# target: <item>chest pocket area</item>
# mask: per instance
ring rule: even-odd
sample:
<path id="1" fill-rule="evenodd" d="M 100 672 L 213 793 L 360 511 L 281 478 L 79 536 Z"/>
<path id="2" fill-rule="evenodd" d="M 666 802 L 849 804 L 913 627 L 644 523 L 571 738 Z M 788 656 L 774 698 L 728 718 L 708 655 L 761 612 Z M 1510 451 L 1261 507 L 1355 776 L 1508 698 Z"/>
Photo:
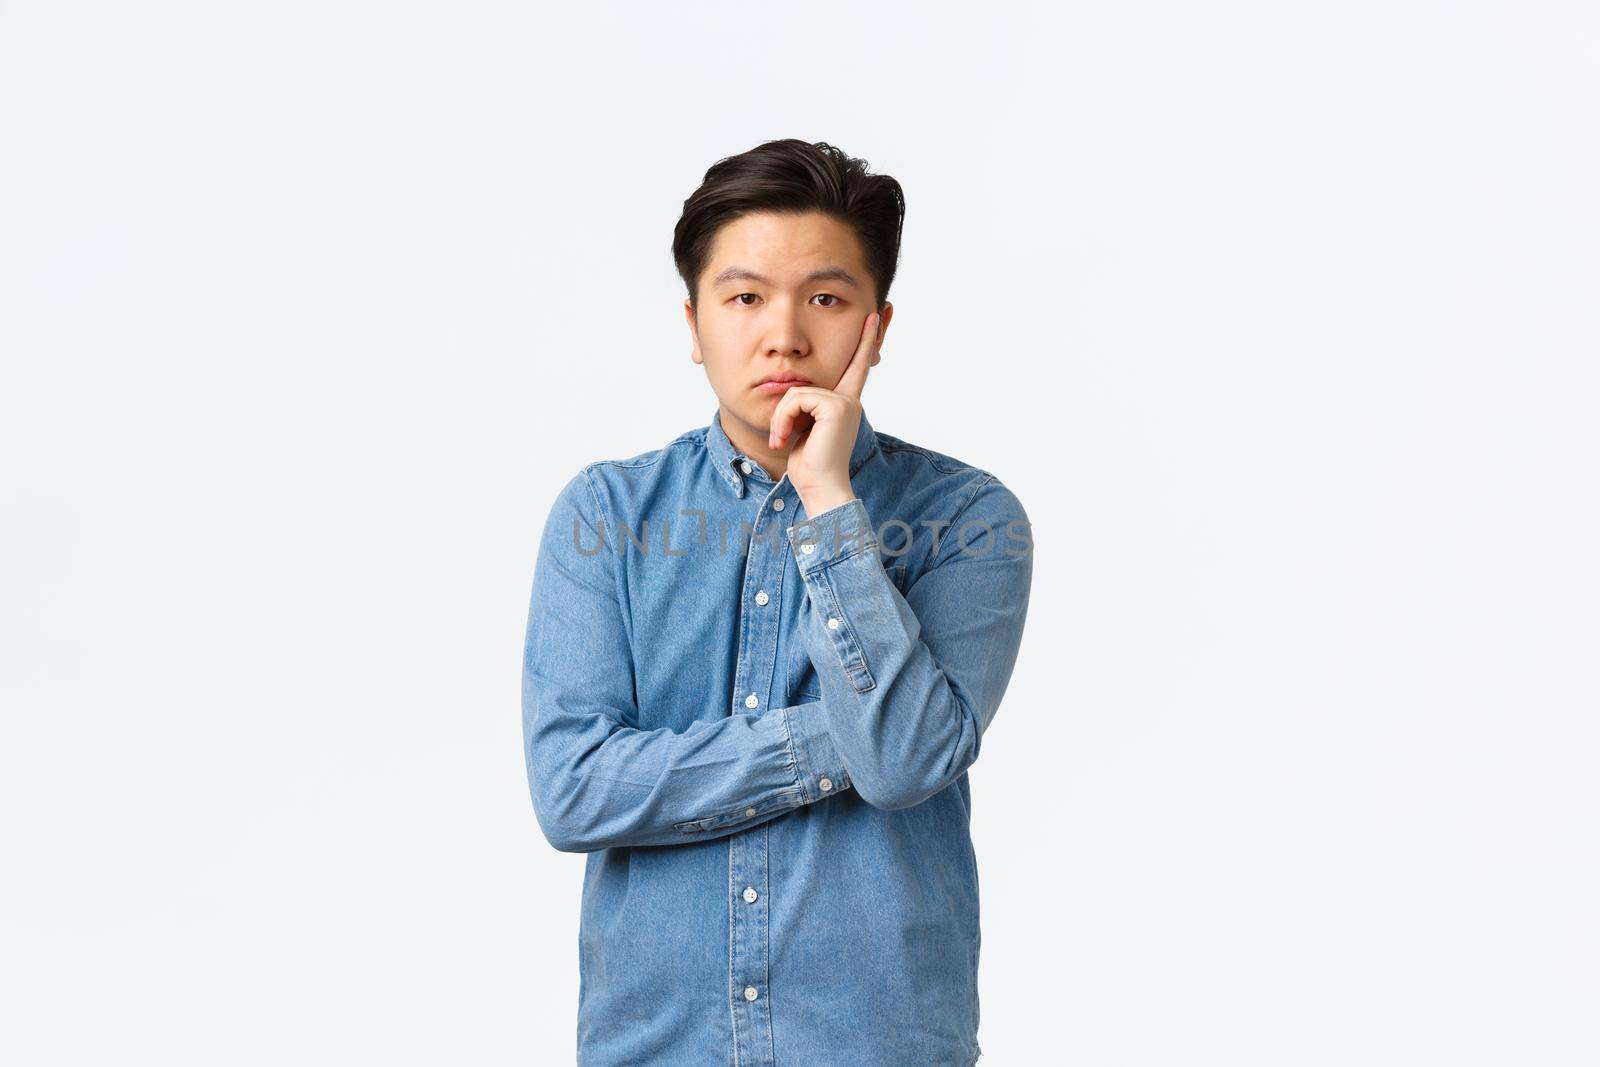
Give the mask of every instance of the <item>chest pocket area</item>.
<path id="1" fill-rule="evenodd" d="M 788 652 L 789 704 L 798 704 L 821 700 L 821 683 L 799 634 L 795 634 Z M 884 569 L 893 584 L 903 597 L 908 592 L 907 565 L 904 560 L 883 559 Z"/>

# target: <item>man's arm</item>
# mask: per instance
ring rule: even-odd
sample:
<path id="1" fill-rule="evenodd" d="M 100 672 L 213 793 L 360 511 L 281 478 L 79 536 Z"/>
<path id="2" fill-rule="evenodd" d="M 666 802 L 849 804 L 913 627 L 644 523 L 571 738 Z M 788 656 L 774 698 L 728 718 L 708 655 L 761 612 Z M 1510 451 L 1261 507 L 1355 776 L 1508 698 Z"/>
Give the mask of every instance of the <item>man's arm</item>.
<path id="1" fill-rule="evenodd" d="M 527 625 L 522 681 L 524 749 L 531 795 L 540 829 L 556 849 L 584 853 L 614 846 L 673 845 L 725 836 L 849 788 L 850 778 L 829 737 L 818 702 L 692 723 L 686 731 L 637 729 L 625 721 L 640 721 L 635 703 L 633 661 L 616 591 L 615 545 L 585 469 L 560 492 L 545 525 L 538 554 Z"/>
<path id="2" fill-rule="evenodd" d="M 789 536 L 811 604 L 801 632 L 819 677 L 826 725 L 858 793 L 870 805 L 891 810 L 914 806 L 955 781 L 977 758 L 983 733 L 994 717 L 1011 676 L 1020 645 L 1031 587 L 1033 533 L 1017 496 L 987 474 L 945 532 L 931 566 L 903 598 L 883 570 L 871 517 L 861 499 L 848 500 L 792 527 Z M 836 541 L 858 530 L 859 539 Z"/>

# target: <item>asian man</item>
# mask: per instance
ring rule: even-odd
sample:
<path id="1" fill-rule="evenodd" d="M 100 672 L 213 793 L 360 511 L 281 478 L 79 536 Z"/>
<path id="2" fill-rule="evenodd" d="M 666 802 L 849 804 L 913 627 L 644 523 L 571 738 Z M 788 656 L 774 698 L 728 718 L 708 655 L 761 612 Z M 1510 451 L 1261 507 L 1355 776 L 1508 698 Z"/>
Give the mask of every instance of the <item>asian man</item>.
<path id="1" fill-rule="evenodd" d="M 785 139 L 718 161 L 686 202 L 673 241 L 694 360 L 718 399 L 713 419 L 646 453 L 586 464 L 559 492 L 542 533 L 527 624 L 522 691 L 526 765 L 538 825 L 554 848 L 587 854 L 579 930 L 578 1062 L 585 1066 L 970 1067 L 978 1058 L 979 898 L 968 774 L 1013 673 L 1026 616 L 1032 571 L 1032 531 L 1018 497 L 991 472 L 874 429 L 862 401 L 894 311 L 887 297 L 897 264 L 904 208 L 900 183 L 827 144 Z M 968 415 L 959 381 L 907 371 L 925 403 L 951 423 Z"/>

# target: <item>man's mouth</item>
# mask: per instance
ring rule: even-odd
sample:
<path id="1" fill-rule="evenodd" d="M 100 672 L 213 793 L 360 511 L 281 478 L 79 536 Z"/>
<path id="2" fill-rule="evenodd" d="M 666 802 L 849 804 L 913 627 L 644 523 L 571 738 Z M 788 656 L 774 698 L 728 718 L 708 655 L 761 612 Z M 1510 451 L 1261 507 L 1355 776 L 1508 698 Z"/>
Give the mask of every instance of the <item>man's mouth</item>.
<path id="1" fill-rule="evenodd" d="M 771 376 L 757 385 L 756 390 L 768 393 L 781 393 L 794 386 L 811 384 L 809 380 L 801 376 L 789 374 Z"/>

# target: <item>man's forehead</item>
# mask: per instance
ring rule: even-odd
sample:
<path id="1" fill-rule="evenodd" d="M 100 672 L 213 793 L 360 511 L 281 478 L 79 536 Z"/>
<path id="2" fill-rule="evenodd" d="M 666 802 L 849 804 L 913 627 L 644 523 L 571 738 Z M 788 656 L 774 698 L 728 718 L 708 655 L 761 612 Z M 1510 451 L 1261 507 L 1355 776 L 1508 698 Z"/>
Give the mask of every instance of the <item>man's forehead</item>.
<path id="1" fill-rule="evenodd" d="M 860 287 L 864 277 L 865 265 L 859 240 L 850 226 L 820 213 L 782 215 L 764 212 L 742 216 L 722 226 L 714 237 L 707 260 L 705 275 L 712 286 L 739 279 L 776 283 L 832 280 Z"/>
<path id="2" fill-rule="evenodd" d="M 835 264 L 828 264 L 807 270 L 803 264 L 796 264 L 792 270 L 775 269 L 767 267 L 760 270 L 744 264 L 733 264 L 719 268 L 714 263 L 712 268 L 715 272 L 708 283 L 713 287 L 738 282 L 752 282 L 769 285 L 784 284 L 786 274 L 799 274 L 794 280 L 798 284 L 825 281 L 837 282 L 848 287 L 861 288 L 862 284 L 854 272 Z"/>

